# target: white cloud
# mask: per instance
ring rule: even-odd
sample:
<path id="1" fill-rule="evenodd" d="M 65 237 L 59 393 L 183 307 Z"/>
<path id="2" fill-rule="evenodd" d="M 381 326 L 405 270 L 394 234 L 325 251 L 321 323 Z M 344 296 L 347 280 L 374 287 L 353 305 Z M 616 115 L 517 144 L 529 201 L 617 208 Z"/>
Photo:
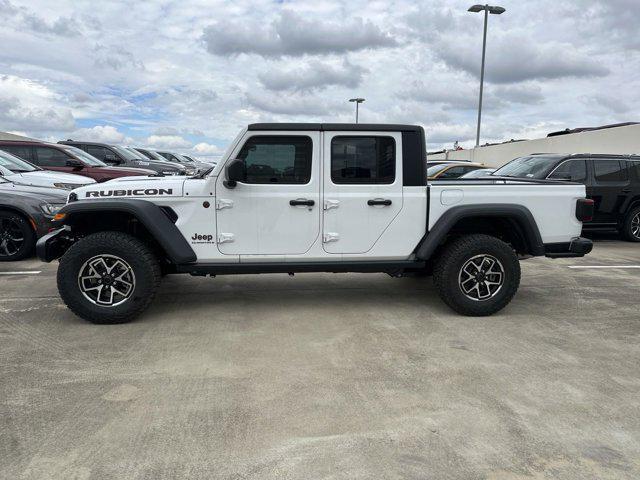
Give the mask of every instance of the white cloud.
<path id="1" fill-rule="evenodd" d="M 96 126 L 89 128 L 82 128 L 74 131 L 70 134 L 69 138 L 76 140 L 105 143 L 112 144 L 131 143 L 130 139 L 124 134 L 111 125 L 104 125 L 100 126 Z"/>
<path id="2" fill-rule="evenodd" d="M 208 156 L 219 156 L 224 153 L 224 149 L 216 145 L 204 142 L 200 142 L 193 147 L 192 151 L 199 155 Z"/>
<path id="3" fill-rule="evenodd" d="M 145 143 L 149 146 L 155 148 L 162 148 L 177 149 L 190 148 L 192 144 L 189 141 L 178 135 L 152 135 L 147 138 Z"/>

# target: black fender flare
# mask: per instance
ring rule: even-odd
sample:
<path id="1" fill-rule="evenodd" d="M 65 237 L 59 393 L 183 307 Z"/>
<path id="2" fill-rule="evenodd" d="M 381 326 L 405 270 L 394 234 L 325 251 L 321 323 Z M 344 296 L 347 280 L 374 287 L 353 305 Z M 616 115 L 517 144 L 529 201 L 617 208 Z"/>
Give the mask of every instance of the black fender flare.
<path id="1" fill-rule="evenodd" d="M 67 204 L 58 212 L 58 216 L 65 215 L 61 220 L 56 222 L 56 227 L 61 228 L 66 226 L 70 227 L 73 233 L 74 220 L 80 216 L 89 213 L 96 213 L 95 222 L 99 224 L 100 220 L 100 213 L 111 212 L 121 212 L 131 215 L 145 227 L 164 251 L 173 264 L 183 264 L 197 261 L 197 256 L 178 228 L 160 206 L 148 201 L 139 199 L 121 199 L 119 200 L 84 200 Z M 37 247 L 38 254 L 43 261 L 52 261 L 51 255 L 44 255 L 45 251 L 58 251 L 44 244 L 48 241 L 53 242 L 62 235 L 63 229 L 56 235 L 49 235 L 42 238 Z M 40 256 L 41 251 L 46 258 Z"/>
<path id="2" fill-rule="evenodd" d="M 433 227 L 423 238 L 415 251 L 416 257 L 420 260 L 428 260 L 457 222 L 465 218 L 480 217 L 491 217 L 508 219 L 516 221 L 523 233 L 530 254 L 536 256 L 545 255 L 545 248 L 536 222 L 529 209 L 521 205 L 507 204 L 484 204 L 482 205 L 464 205 L 453 207 L 445 212 L 436 222 Z"/>

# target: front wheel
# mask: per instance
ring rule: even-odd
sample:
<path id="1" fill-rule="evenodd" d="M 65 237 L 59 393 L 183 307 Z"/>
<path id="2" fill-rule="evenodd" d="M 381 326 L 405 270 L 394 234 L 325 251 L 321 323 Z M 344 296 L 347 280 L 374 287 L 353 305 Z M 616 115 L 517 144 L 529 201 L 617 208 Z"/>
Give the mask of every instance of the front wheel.
<path id="1" fill-rule="evenodd" d="M 58 290 L 65 304 L 78 316 L 93 323 L 102 324 L 116 324 L 131 321 L 148 307 L 154 297 L 160 282 L 161 272 L 158 260 L 149 247 L 133 236 L 119 232 L 99 232 L 88 236 L 72 245 L 61 259 L 57 275 Z"/>
<path id="2" fill-rule="evenodd" d="M 469 316 L 487 316 L 499 311 L 509 303 L 519 287 L 521 271 L 518 258 L 510 246 L 497 238 L 482 233 L 458 238 L 445 247 L 436 263 L 434 270 L 434 282 L 438 292 L 443 301 L 456 312 Z"/>

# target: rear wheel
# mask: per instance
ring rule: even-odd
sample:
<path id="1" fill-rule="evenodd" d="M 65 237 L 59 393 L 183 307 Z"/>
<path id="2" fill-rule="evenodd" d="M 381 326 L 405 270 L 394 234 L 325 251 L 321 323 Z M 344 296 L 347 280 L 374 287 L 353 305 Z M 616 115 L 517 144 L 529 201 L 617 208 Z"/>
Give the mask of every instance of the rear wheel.
<path id="1" fill-rule="evenodd" d="M 445 247 L 436 263 L 434 270 L 434 282 L 442 300 L 455 311 L 461 314 L 471 316 L 486 316 L 497 312 L 506 306 L 514 296 L 519 286 L 521 272 L 518 259 L 512 248 L 504 242 L 489 235 L 478 234 L 460 237 Z"/>
<path id="2" fill-rule="evenodd" d="M 35 244 L 36 237 L 34 232 L 26 219 L 22 216 L 16 213 L 8 211 L 0 211 L 0 261 L 15 261 L 24 259 L 32 254 Z"/>
<path id="3" fill-rule="evenodd" d="M 622 232 L 623 236 L 628 240 L 634 242 L 640 242 L 640 207 L 636 207 L 629 212 L 626 217 L 623 225 Z"/>
<path id="4" fill-rule="evenodd" d="M 57 276 L 58 288 L 63 301 L 75 314 L 88 321 L 100 324 L 111 324 L 124 323 L 132 320 L 146 309 L 154 298 L 161 279 L 161 272 L 157 258 L 147 246 L 136 238 L 122 232 L 100 232 L 88 236 L 71 246 L 61 259 Z"/>

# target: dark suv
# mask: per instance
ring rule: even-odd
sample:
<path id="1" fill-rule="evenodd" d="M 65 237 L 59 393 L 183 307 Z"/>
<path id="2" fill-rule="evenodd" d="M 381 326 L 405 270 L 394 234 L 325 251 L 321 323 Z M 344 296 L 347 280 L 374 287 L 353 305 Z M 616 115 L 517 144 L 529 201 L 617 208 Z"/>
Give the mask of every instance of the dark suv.
<path id="1" fill-rule="evenodd" d="M 182 166 L 173 164 L 169 162 L 163 162 L 147 159 L 142 156 L 138 156 L 124 147 L 102 143 L 68 140 L 57 142 L 60 144 L 74 146 L 110 165 L 148 169 L 153 170 L 164 175 L 182 175 L 186 174 L 186 169 Z"/>
<path id="2" fill-rule="evenodd" d="M 640 156 L 596 154 L 535 154 L 517 158 L 495 171 L 492 176 L 525 178 L 567 180 L 584 184 L 586 188 L 587 197 L 594 200 L 595 205 L 593 220 L 584 223 L 584 230 L 617 230 L 629 241 L 640 242 Z"/>

